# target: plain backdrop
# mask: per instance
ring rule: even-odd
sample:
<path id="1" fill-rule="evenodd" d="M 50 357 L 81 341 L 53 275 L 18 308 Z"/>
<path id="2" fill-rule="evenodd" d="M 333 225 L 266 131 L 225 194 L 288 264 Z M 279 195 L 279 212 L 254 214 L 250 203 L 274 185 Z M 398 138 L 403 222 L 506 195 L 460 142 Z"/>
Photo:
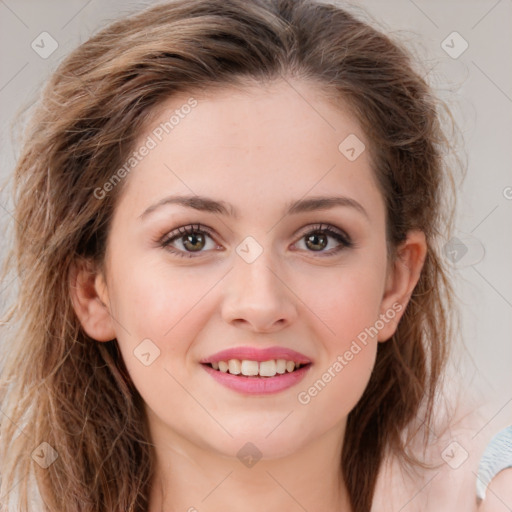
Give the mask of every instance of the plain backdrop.
<path id="1" fill-rule="evenodd" d="M 419 59 L 438 95 L 450 105 L 463 137 L 461 156 L 467 162 L 467 175 L 463 186 L 459 187 L 456 240 L 446 240 L 446 255 L 453 267 L 462 314 L 461 337 L 467 350 L 460 372 L 468 382 L 467 393 L 485 397 L 489 411 L 482 427 L 496 431 L 512 419 L 512 243 L 511 238 L 512 200 L 512 70 L 510 56 L 512 45 L 512 0 L 458 0 L 454 1 L 410 0 L 369 0 L 351 3 L 352 9 L 381 29 L 401 39 Z M 117 17 L 134 12 L 155 2 L 112 0 L 0 0 L 0 131 L 1 143 L 0 178 L 2 182 L 11 175 L 19 149 L 12 140 L 12 123 L 20 109 L 33 103 L 45 80 L 70 51 Z M 0 226 L 4 228 L 14 223 L 8 187 L 0 192 Z M 2 310 L 15 291 L 16 283 L 9 279 L 0 285 Z M 2 242 L 2 259 L 6 253 Z"/>

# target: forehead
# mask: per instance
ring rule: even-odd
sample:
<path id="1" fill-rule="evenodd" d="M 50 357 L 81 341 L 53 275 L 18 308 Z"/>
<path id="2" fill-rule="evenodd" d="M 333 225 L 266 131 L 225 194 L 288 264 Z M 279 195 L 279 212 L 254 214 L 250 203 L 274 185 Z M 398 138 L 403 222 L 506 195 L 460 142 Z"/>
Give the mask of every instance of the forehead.
<path id="1" fill-rule="evenodd" d="M 350 114 L 348 108 L 336 107 L 328 101 L 320 88 L 312 84 L 282 80 L 274 83 L 237 88 L 229 87 L 198 93 L 179 93 L 157 106 L 136 143 L 136 149 L 151 141 L 152 148 L 129 175 L 126 194 L 136 194 L 141 200 L 158 199 L 171 192 L 214 196 L 244 206 L 255 208 L 273 201 L 288 202 L 308 194 L 315 195 L 342 193 L 358 200 L 369 193 L 375 196 L 377 189 L 367 149 L 369 142 L 354 116 Z"/>
<path id="2" fill-rule="evenodd" d="M 193 133 L 196 137 L 200 136 L 202 144 L 217 147 L 272 148 L 284 141 L 311 139 L 318 146 L 318 138 L 324 138 L 325 144 L 337 149 L 339 138 L 355 132 L 362 141 L 366 137 L 347 104 L 340 99 L 336 107 L 319 85 L 300 81 L 278 80 L 270 83 L 243 86 L 215 88 L 204 91 L 178 94 L 161 103 L 153 110 L 150 123 L 145 124 L 144 134 L 149 134 L 161 125 L 165 132 L 166 143 L 170 144 L 180 136 L 180 147 L 188 138 Z M 297 146 L 295 150 L 298 154 L 301 148 Z M 173 137 L 166 137 L 172 132 Z M 191 103 L 196 104 L 189 109 Z"/>

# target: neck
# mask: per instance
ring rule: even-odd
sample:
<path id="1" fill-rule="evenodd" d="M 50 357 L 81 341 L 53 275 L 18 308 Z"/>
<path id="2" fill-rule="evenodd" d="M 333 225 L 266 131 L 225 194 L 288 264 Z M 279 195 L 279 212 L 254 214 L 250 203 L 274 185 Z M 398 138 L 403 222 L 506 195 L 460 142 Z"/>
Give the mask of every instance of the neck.
<path id="1" fill-rule="evenodd" d="M 338 425 L 332 430 L 308 443 L 288 456 L 274 459 L 259 458 L 246 446 L 247 455 L 240 460 L 236 457 L 228 457 L 205 447 L 199 447 L 173 432 L 171 440 L 168 431 L 164 432 L 158 428 L 153 428 L 152 437 L 155 448 L 156 468 L 151 488 L 148 512 L 233 512 L 241 510 L 245 512 L 259 512 L 263 509 L 268 512 L 288 511 L 295 512 L 318 512 L 327 510 L 341 512 L 351 512 L 347 491 L 341 475 L 341 456 L 343 428 Z M 240 447 L 244 446 L 246 441 L 240 441 Z"/>

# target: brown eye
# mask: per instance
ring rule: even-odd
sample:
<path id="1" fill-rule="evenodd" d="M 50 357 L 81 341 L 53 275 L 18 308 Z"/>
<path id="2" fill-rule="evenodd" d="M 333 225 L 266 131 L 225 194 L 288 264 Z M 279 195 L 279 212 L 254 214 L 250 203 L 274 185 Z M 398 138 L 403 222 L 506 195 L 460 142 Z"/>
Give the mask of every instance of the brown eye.
<path id="1" fill-rule="evenodd" d="M 328 244 L 328 237 L 324 234 L 319 235 L 315 233 L 316 234 L 311 234 L 306 236 L 306 246 L 311 249 L 315 251 L 319 250 L 323 250 Z"/>
<path id="2" fill-rule="evenodd" d="M 314 227 L 302 235 L 301 241 L 304 240 L 304 244 L 308 252 L 319 253 L 320 256 L 331 256 L 336 254 L 343 249 L 353 247 L 354 245 L 350 238 L 342 231 L 329 225 L 320 224 Z M 329 245 L 330 239 L 334 239 L 338 243 L 331 250 L 325 250 Z"/>
<path id="3" fill-rule="evenodd" d="M 190 233 L 192 234 L 187 234 L 182 237 L 182 242 L 185 248 L 194 252 L 199 251 L 205 246 L 205 239 L 203 235 L 199 233 Z"/>
<path id="4" fill-rule="evenodd" d="M 160 241 L 160 246 L 164 247 L 170 252 L 179 256 L 186 257 L 194 257 L 193 253 L 201 254 L 207 245 L 208 239 L 209 238 L 213 241 L 212 237 L 209 233 L 209 229 L 198 224 L 199 225 L 191 226 L 181 227 L 167 235 Z M 213 248 L 217 247 L 215 243 L 212 243 Z M 175 247 L 176 242 L 177 243 L 182 246 Z"/>

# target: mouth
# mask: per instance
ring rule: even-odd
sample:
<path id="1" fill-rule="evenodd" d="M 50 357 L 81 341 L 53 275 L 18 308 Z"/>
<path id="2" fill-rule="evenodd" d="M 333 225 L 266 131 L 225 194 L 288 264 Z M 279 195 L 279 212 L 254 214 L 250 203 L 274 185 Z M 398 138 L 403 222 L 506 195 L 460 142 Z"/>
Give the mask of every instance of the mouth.
<path id="1" fill-rule="evenodd" d="M 311 366 L 310 362 L 306 363 L 302 363 L 284 359 L 272 359 L 265 361 L 244 360 L 234 359 L 230 359 L 225 361 L 221 360 L 209 363 L 201 363 L 219 373 L 223 373 L 243 378 L 256 379 L 254 378 L 268 379 L 277 377 L 288 374 L 297 372 L 299 369 Z"/>
<path id="2" fill-rule="evenodd" d="M 259 361 L 230 359 L 225 361 L 204 362 L 200 364 L 204 369 L 216 382 L 224 387 L 243 395 L 260 396 L 278 393 L 293 387 L 303 380 L 312 366 L 311 362 L 300 363 L 283 359 Z"/>
<path id="3" fill-rule="evenodd" d="M 305 377 L 313 363 L 308 357 L 294 350 L 279 346 L 265 348 L 252 346 L 241 346 L 239 347 L 226 349 L 200 361 L 205 371 L 218 383 L 225 387 L 245 395 L 264 395 L 283 391 L 296 385 Z"/>

